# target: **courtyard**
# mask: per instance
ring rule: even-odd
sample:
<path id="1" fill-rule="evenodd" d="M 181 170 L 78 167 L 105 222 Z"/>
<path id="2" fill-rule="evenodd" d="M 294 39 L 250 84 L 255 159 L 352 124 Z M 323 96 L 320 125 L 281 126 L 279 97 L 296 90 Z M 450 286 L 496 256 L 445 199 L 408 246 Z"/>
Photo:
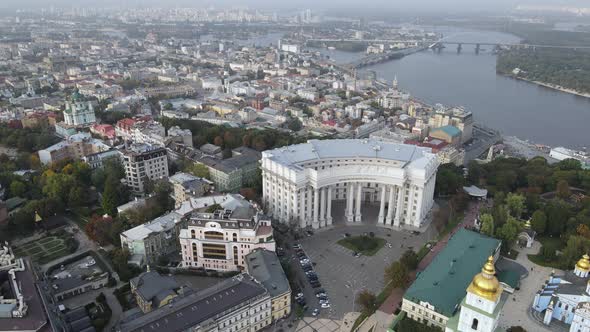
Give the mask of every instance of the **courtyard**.
<path id="1" fill-rule="evenodd" d="M 384 287 L 384 269 L 390 263 L 399 259 L 405 250 L 410 248 L 417 251 L 430 239 L 427 233 L 416 233 L 406 230 L 392 230 L 368 224 L 362 224 L 350 226 L 343 224 L 338 224 L 333 228 L 321 231 L 300 241 L 305 252 L 314 264 L 314 269 L 317 273 L 320 281 L 330 300 L 331 307 L 327 309 L 321 309 L 321 317 L 339 320 L 348 312 L 360 310 L 354 302 L 357 293 L 366 288 L 377 295 Z M 355 257 L 355 251 L 338 244 L 339 240 L 357 237 L 361 238 L 374 232 L 374 239 L 383 239 L 383 243 L 372 256 L 362 255 Z M 293 264 L 297 266 L 297 278 L 307 301 L 309 312 L 319 307 L 312 288 L 306 279 L 303 271 L 298 264 Z"/>

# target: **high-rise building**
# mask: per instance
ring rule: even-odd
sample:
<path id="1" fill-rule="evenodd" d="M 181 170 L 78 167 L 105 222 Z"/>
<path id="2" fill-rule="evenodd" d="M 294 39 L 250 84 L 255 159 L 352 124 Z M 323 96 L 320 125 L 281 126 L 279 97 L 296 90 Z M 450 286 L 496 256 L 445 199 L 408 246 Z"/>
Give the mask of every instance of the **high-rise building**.
<path id="1" fill-rule="evenodd" d="M 126 174 L 126 180 L 127 184 L 131 189 L 134 194 L 143 195 L 145 190 L 145 185 L 146 179 L 152 180 L 167 179 L 168 175 L 167 153 L 165 148 L 158 146 L 145 143 L 135 143 L 128 148 L 122 151 L 123 157 L 123 162 Z"/>

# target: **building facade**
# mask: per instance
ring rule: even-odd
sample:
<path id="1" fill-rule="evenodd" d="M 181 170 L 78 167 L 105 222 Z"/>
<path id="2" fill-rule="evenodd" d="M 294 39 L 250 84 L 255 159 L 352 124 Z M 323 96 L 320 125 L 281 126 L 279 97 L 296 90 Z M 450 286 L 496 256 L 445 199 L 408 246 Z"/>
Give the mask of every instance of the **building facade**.
<path id="1" fill-rule="evenodd" d="M 145 183 L 146 179 L 155 180 L 164 179 L 168 179 L 168 165 L 166 149 L 162 147 L 148 144 L 140 144 L 136 143 L 131 145 L 129 148 L 122 151 L 122 158 L 125 170 L 127 184 L 135 195 L 143 195 L 145 190 Z"/>
<path id="2" fill-rule="evenodd" d="M 273 321 L 287 317 L 291 311 L 291 291 L 287 277 L 275 252 L 262 249 L 256 249 L 246 256 L 246 260 L 247 272 L 267 289 L 271 297 L 271 312 Z"/>
<path id="3" fill-rule="evenodd" d="M 332 201 L 345 201 L 345 219 L 351 223 L 359 223 L 362 219 L 361 208 L 362 202 L 379 203 L 378 225 L 389 227 L 411 226 L 416 227 L 423 226 L 432 207 L 436 174 L 439 163 L 436 157 L 425 148 L 408 145 L 383 142 L 370 139 L 347 139 L 343 140 L 311 140 L 306 143 L 263 152 L 262 162 L 263 184 L 263 201 L 268 214 L 284 223 L 295 223 L 302 227 L 322 228 L 333 224 Z"/>
<path id="4" fill-rule="evenodd" d="M 169 181 L 172 185 L 173 193 L 173 197 L 177 208 L 183 203 L 191 198 L 196 198 L 201 197 L 210 191 L 213 187 L 213 183 L 209 180 L 192 175 L 187 173 L 179 172 L 169 178 Z"/>
<path id="5" fill-rule="evenodd" d="M 91 102 L 87 101 L 83 101 L 81 96 L 79 94 L 75 93 L 72 97 L 71 101 L 66 102 L 64 113 L 64 120 L 67 125 L 76 126 L 88 126 L 95 123 L 96 121 L 94 110 Z"/>
<path id="6" fill-rule="evenodd" d="M 183 267 L 202 268 L 220 271 L 235 271 L 244 269 L 246 256 L 255 249 L 266 249 L 275 252 L 275 243 L 270 219 L 252 207 L 239 207 L 233 210 L 228 209 L 215 211 L 214 213 L 196 212 L 188 220 L 187 228 L 181 230 L 179 235 Z"/>

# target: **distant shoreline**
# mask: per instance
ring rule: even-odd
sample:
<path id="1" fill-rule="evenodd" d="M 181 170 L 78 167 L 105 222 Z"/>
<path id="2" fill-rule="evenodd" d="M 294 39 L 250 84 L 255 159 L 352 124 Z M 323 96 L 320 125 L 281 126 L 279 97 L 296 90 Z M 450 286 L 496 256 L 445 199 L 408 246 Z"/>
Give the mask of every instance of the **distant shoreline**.
<path id="1" fill-rule="evenodd" d="M 529 79 L 508 74 L 500 74 L 499 72 L 500 75 L 512 78 L 530 83 L 540 86 L 542 86 L 553 90 L 578 96 L 588 98 L 590 98 L 590 93 L 586 93 L 582 92 L 572 89 L 567 88 L 557 85 L 549 83 L 542 82 Z"/>

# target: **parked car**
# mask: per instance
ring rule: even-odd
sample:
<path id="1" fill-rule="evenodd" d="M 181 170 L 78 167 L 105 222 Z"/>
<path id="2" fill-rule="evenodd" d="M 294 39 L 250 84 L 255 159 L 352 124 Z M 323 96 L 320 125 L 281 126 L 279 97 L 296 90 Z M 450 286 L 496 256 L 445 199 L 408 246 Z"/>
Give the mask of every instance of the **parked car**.
<path id="1" fill-rule="evenodd" d="M 330 308 L 330 304 L 328 303 L 323 303 L 325 304 L 320 304 L 321 308 Z"/>
<path id="2" fill-rule="evenodd" d="M 315 293 L 316 295 L 322 293 L 326 294 L 325 290 L 322 288 L 315 290 Z"/>
<path id="3" fill-rule="evenodd" d="M 319 312 L 319 308 L 318 310 L 317 308 L 313 310 L 312 315 L 314 317 L 318 316 Z"/>
<path id="4" fill-rule="evenodd" d="M 327 294 L 324 292 L 319 292 L 321 293 L 316 293 L 316 297 L 318 298 L 325 297 L 323 296 L 327 297 Z"/>

